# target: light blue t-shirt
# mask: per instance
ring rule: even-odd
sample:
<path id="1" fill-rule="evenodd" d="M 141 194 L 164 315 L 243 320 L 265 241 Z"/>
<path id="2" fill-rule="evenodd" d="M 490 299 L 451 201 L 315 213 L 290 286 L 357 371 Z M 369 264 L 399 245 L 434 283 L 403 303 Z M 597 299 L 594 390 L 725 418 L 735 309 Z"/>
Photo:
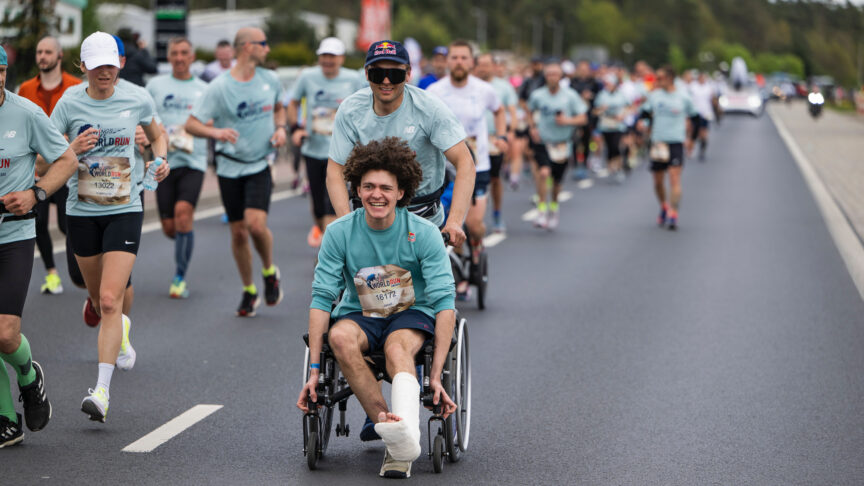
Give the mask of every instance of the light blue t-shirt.
<path id="1" fill-rule="evenodd" d="M 336 317 L 362 310 L 366 313 L 396 310 L 415 309 L 433 318 L 438 312 L 455 308 L 455 289 L 452 271 L 440 231 L 434 224 L 401 208 L 397 208 L 394 223 L 386 230 L 372 230 L 366 221 L 365 209 L 360 208 L 336 220 L 328 225 L 321 244 L 313 283 L 311 308 L 330 312 L 332 303 L 344 288 L 344 295 L 332 315 Z M 413 299 L 408 299 L 407 286 L 413 287 Z M 364 296 L 358 297 L 358 287 Z"/>
<path id="2" fill-rule="evenodd" d="M 357 71 L 341 68 L 334 78 L 330 79 L 325 76 L 319 66 L 304 70 L 294 88 L 291 99 L 300 102 L 304 97 L 306 101 L 306 126 L 307 135 L 300 150 L 304 156 L 317 159 L 327 159 L 336 113 L 338 108 L 342 101 L 361 88 L 368 86 L 367 82 L 358 75 Z"/>
<path id="3" fill-rule="evenodd" d="M 618 89 L 610 93 L 604 89 L 598 95 L 595 101 L 595 106 L 598 108 L 606 107 L 605 111 L 599 116 L 598 125 L 598 129 L 602 132 L 623 132 L 627 130 L 627 126 L 624 120 L 618 118 L 629 104 L 625 95 Z"/>
<path id="4" fill-rule="evenodd" d="M 495 77 L 490 81 L 498 96 L 501 101 L 502 106 L 504 106 L 507 119 L 507 125 L 511 127 L 513 122 L 510 117 L 509 107 L 518 105 L 518 96 L 512 85 L 504 79 Z M 488 131 L 490 135 L 496 135 L 496 130 L 494 122 L 494 116 L 491 111 L 487 111 L 486 114 Z"/>
<path id="5" fill-rule="evenodd" d="M 0 196 L 30 188 L 35 182 L 35 163 L 37 154 L 42 155 L 46 162 L 51 163 L 58 159 L 68 149 L 68 144 L 61 134 L 56 130 L 42 109 L 32 102 L 5 89 L 5 100 L 0 108 Z M 36 236 L 34 219 L 27 220 L 0 222 L 0 244 L 30 239 Z M 5 212 L 6 217 L 13 216 Z"/>
<path id="6" fill-rule="evenodd" d="M 92 126 L 100 131 L 96 147 L 79 156 L 78 172 L 73 175 L 68 184 L 70 190 L 67 202 L 67 214 L 74 216 L 98 216 L 142 211 L 138 184 L 144 166 L 136 155 L 135 130 L 137 125 L 147 126 L 154 121 L 158 121 L 152 99 L 144 88 L 129 86 L 122 82 L 115 85 L 113 95 L 106 100 L 96 100 L 87 95 L 85 83 L 68 88 L 58 102 L 51 116 L 54 126 L 71 140 Z"/>
<path id="7" fill-rule="evenodd" d="M 215 128 L 233 128 L 240 134 L 236 143 L 216 141 L 217 163 L 217 173 L 220 177 L 237 178 L 258 173 L 266 169 L 268 165 L 267 158 L 275 149 L 270 142 L 275 130 L 274 112 L 281 97 L 281 85 L 275 72 L 258 67 L 253 78 L 247 82 L 237 81 L 228 71 L 214 79 L 208 86 L 201 103 L 196 104 L 191 114 L 203 123 L 213 119 Z M 219 155 L 220 152 L 243 162 Z"/>
<path id="8" fill-rule="evenodd" d="M 195 105 L 200 102 L 208 85 L 195 76 L 187 80 L 180 80 L 169 74 L 152 78 L 147 84 L 146 88 L 155 101 L 156 109 L 166 129 L 168 146 L 168 160 L 171 169 L 186 167 L 201 171 L 206 171 L 207 144 L 205 139 L 198 137 L 194 137 L 186 133 L 184 126 Z"/>
<path id="9" fill-rule="evenodd" d="M 328 157 L 340 165 L 344 165 L 355 145 L 391 137 L 397 137 L 407 141 L 416 154 L 416 158 L 423 171 L 423 178 L 415 195 L 422 196 L 436 192 L 444 183 L 446 158 L 443 153 L 464 140 L 466 136 L 465 129 L 449 108 L 437 97 L 419 88 L 405 84 L 403 102 L 397 110 L 387 116 L 378 116 L 373 110 L 373 97 L 371 88 L 364 88 L 343 101 L 338 110 Z M 443 212 L 439 210 L 440 219 L 443 224 Z"/>
<path id="10" fill-rule="evenodd" d="M 686 119 L 697 114 L 690 97 L 677 89 L 671 93 L 662 89 L 657 89 L 650 93 L 641 107 L 641 110 L 652 114 L 651 133 L 651 138 L 653 142 L 682 143 L 686 140 Z"/>
<path id="11" fill-rule="evenodd" d="M 572 151 L 572 137 L 576 127 L 572 125 L 557 125 L 556 116 L 559 111 L 566 117 L 578 116 L 587 112 L 588 107 L 576 91 L 568 87 L 559 87 L 558 91 L 553 95 L 545 85 L 533 91 L 529 97 L 528 106 L 531 111 L 539 113 L 539 119 L 535 118 L 538 131 L 542 142 L 548 144 L 568 143 L 568 153 Z"/>

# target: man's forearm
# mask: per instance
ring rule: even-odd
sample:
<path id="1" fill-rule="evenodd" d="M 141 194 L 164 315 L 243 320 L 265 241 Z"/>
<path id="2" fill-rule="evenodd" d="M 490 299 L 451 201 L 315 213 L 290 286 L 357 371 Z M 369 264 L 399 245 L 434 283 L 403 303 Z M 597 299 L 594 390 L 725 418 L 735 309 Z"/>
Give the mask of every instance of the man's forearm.
<path id="1" fill-rule="evenodd" d="M 67 150 L 55 161 L 50 165 L 44 175 L 40 177 L 38 185 L 50 195 L 57 191 L 77 170 L 78 160 L 71 148 L 67 148 Z"/>
<path id="2" fill-rule="evenodd" d="M 476 170 L 475 165 L 467 146 L 463 143 L 461 147 L 455 147 L 449 150 L 459 150 L 454 155 L 455 160 L 451 160 L 457 170 L 456 178 L 454 185 L 451 207 L 448 222 L 452 221 L 458 223 L 461 227 L 471 203 L 471 199 L 473 192 L 476 175 Z"/>
<path id="3" fill-rule="evenodd" d="M 330 313 L 317 309 L 310 309 L 309 322 L 309 342 L 308 342 L 310 353 L 309 364 L 320 364 L 320 354 L 323 347 L 323 336 L 328 327 L 330 317 Z"/>
<path id="4" fill-rule="evenodd" d="M 439 377 L 442 373 L 446 358 L 449 351 L 455 325 L 455 312 L 452 310 L 446 310 L 436 313 L 435 336 L 434 340 L 435 344 L 432 367 L 430 371 L 430 377 Z"/>
<path id="5" fill-rule="evenodd" d="M 277 102 L 274 111 L 274 122 L 276 127 L 284 126 L 287 124 L 288 116 L 287 110 L 281 102 Z"/>
<path id="6" fill-rule="evenodd" d="M 210 138 L 214 138 L 212 132 L 213 128 L 207 126 L 199 120 L 194 116 L 190 115 L 184 127 L 186 132 L 191 135 L 197 137 Z"/>
<path id="7" fill-rule="evenodd" d="M 338 218 L 350 213 L 349 197 L 343 176 L 343 166 L 335 162 L 331 159 L 328 159 L 326 185 L 331 203 Z"/>
<path id="8" fill-rule="evenodd" d="M 287 118 L 289 126 L 293 126 L 298 123 L 299 103 L 295 100 L 290 100 L 289 104 L 287 107 Z"/>

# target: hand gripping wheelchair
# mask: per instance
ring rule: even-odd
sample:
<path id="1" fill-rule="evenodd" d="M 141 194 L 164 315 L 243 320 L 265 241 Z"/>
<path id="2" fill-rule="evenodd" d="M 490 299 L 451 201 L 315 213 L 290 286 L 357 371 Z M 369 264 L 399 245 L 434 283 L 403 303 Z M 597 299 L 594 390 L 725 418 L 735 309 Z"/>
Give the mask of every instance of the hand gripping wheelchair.
<path id="1" fill-rule="evenodd" d="M 429 386 L 434 348 L 432 343 L 424 344 L 414 362 L 423 369 L 420 397 L 424 406 L 433 408 L 433 414 L 427 421 L 428 443 L 427 456 L 432 459 L 434 472 L 442 472 L 445 457 L 451 462 L 457 462 L 468 447 L 470 428 L 471 382 L 471 369 L 467 323 L 457 312 L 454 333 L 443 369 L 442 385 L 457 406 L 457 410 L 446 419 L 442 418 L 441 405 L 433 405 L 433 394 Z M 351 430 L 346 422 L 347 401 L 353 394 L 329 346 L 326 333 L 319 362 L 321 366 L 317 388 L 317 403 L 307 397 L 308 411 L 303 417 L 304 453 L 310 470 L 316 470 L 318 460 L 322 458 L 328 447 L 336 406 L 339 411 L 339 418 L 335 428 L 337 436 L 348 436 Z M 386 371 L 384 354 L 383 350 L 368 353 L 366 359 L 376 379 L 391 381 Z M 308 380 L 310 357 L 307 333 L 303 337 L 307 345 L 304 362 L 304 383 Z"/>

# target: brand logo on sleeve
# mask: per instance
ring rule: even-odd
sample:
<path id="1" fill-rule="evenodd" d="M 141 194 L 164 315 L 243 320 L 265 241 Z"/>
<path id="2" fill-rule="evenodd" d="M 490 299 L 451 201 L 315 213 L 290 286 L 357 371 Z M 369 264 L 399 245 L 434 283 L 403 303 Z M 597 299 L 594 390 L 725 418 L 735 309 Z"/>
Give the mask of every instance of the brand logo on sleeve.
<path id="1" fill-rule="evenodd" d="M 127 110 L 120 112 L 119 117 L 122 118 L 128 118 L 131 116 L 131 112 L 130 110 Z"/>
<path id="2" fill-rule="evenodd" d="M 409 232 L 408 235 L 408 241 L 410 242 L 414 242 L 416 241 L 416 237 L 415 233 L 411 232 Z"/>
<path id="3" fill-rule="evenodd" d="M 416 130 L 416 127 L 412 125 L 413 126 L 410 126 L 406 127 L 405 132 L 407 134 L 414 134 Z"/>
<path id="4" fill-rule="evenodd" d="M 4 138 L 14 138 L 16 135 L 16 131 L 12 130 L 5 132 Z"/>

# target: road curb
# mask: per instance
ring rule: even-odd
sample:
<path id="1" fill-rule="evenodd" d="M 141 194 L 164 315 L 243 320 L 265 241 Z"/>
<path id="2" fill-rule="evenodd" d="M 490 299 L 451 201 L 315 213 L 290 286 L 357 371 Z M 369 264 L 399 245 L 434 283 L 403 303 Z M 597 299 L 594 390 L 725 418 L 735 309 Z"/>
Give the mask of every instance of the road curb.
<path id="1" fill-rule="evenodd" d="M 811 192 L 839 252 L 858 290 L 860 296 L 864 301 L 864 245 L 849 220 L 816 172 L 811 162 L 804 154 L 782 121 L 773 114 L 773 110 L 769 107 L 767 112 L 779 134 L 789 150 Z"/>

